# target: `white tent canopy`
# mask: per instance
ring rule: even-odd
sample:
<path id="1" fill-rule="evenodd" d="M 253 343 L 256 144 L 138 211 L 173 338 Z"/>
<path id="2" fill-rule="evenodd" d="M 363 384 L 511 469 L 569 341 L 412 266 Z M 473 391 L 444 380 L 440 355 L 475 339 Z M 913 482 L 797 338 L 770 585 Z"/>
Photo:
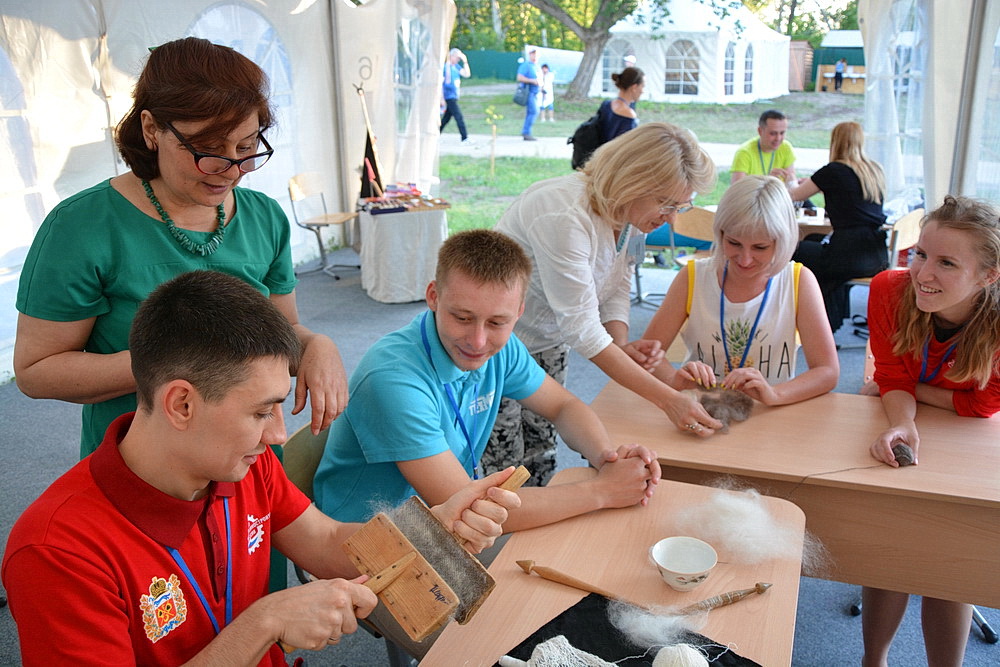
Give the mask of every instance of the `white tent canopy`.
<path id="1" fill-rule="evenodd" d="M 644 2 L 634 13 L 611 27 L 612 38 L 605 49 L 601 65 L 595 75 L 589 92 L 591 96 L 614 95 L 615 89 L 610 77 L 624 68 L 626 56 L 635 56 L 636 64 L 646 75 L 645 97 L 653 101 L 727 103 L 742 103 L 788 94 L 789 38 L 770 29 L 743 6 L 721 19 L 709 6 L 695 0 L 669 0 L 669 15 L 663 16 L 658 8 Z"/>
<path id="2" fill-rule="evenodd" d="M 385 182 L 414 182 L 422 191 L 429 191 L 437 158 L 440 73 L 456 11 L 452 0 L 371 0 L 359 8 L 340 0 L 270 0 L 264 3 L 235 0 L 32 0 L 0 0 L 0 93 L 4 111 L 0 118 L 0 175 L 2 179 L 0 237 L 0 377 L 9 376 L 16 286 L 21 262 L 45 214 L 63 198 L 128 169 L 117 157 L 111 130 L 131 104 L 131 90 L 150 46 L 186 36 L 197 36 L 234 47 L 264 68 L 270 78 L 279 126 L 267 134 L 276 154 L 261 171 L 246 176 L 242 184 L 270 194 L 290 212 L 286 184 L 291 175 L 308 170 L 322 173 L 332 207 L 353 211 L 359 193 L 366 129 L 358 87 L 363 89 L 376 141 L 381 176 Z M 315 238 L 293 226 L 293 258 L 297 261 L 316 255 Z"/>
<path id="3" fill-rule="evenodd" d="M 906 195 L 931 209 L 939 205 L 946 194 L 960 194 L 1000 201 L 1000 9 L 1000 4 L 992 0 L 859 0 L 859 15 L 866 57 L 866 128 L 868 152 L 885 167 L 890 197 Z"/>

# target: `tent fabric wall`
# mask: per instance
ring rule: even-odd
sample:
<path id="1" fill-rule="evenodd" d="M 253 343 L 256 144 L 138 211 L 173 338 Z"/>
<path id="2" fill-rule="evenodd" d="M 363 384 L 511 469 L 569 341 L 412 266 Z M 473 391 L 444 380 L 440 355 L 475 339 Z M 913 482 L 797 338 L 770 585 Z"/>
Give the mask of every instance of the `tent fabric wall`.
<path id="1" fill-rule="evenodd" d="M 620 55 L 627 52 L 636 55 L 636 64 L 646 75 L 644 98 L 654 101 L 678 102 L 741 103 L 788 94 L 788 80 L 790 38 L 771 30 L 743 6 L 721 20 L 711 8 L 695 0 L 670 0 L 668 16 L 662 18 L 656 8 L 644 3 L 636 12 L 615 24 L 611 29 L 612 38 L 607 47 L 604 60 L 615 71 L 621 71 Z M 698 51 L 698 91 L 696 95 L 664 93 L 667 50 L 680 39 L 692 42 Z M 733 95 L 725 95 L 725 55 L 730 42 L 735 44 Z M 750 93 L 744 90 L 744 63 L 748 45 L 753 47 L 753 85 Z M 606 74 L 598 69 L 591 83 L 589 96 L 609 96 L 614 92 L 602 90 Z"/>
<path id="2" fill-rule="evenodd" d="M 453 0 L 373 0 L 358 8 L 338 0 L 276 0 L 248 3 L 237 0 L 174 0 L 168 4 L 138 0 L 0 0 L 0 66 L 4 112 L 0 122 L 0 174 L 4 178 L 0 197 L 5 213 L 0 223 L 0 306 L 4 313 L 0 328 L 0 378 L 9 377 L 16 287 L 21 262 L 44 215 L 65 197 L 127 170 L 114 147 L 111 130 L 131 104 L 131 90 L 152 46 L 197 32 L 234 31 L 233 25 L 205 19 L 219 16 L 220 8 L 254 15 L 287 57 L 290 78 L 279 125 L 267 134 L 273 146 L 282 145 L 265 169 L 245 177 L 242 183 L 271 195 L 290 213 L 286 181 L 297 171 L 318 171 L 324 175 L 330 202 L 353 211 L 359 191 L 359 168 L 363 160 L 364 132 L 358 97 L 351 85 L 365 81 L 359 74 L 362 55 L 372 63 L 368 105 L 379 139 L 384 181 L 415 181 L 426 188 L 432 180 L 437 156 L 438 100 L 442 65 L 455 12 Z M 429 35 L 414 88 L 413 109 L 406 124 L 398 128 L 394 84 L 397 27 L 405 20 L 421 20 Z M 316 256 L 315 238 L 293 226 L 293 259 L 298 261 Z"/>
<path id="3" fill-rule="evenodd" d="M 901 193 L 909 183 L 922 186 L 925 206 L 934 209 L 948 193 L 975 195 L 976 171 L 985 168 L 980 163 L 975 141 L 989 92 L 987 84 L 1000 20 L 998 3 L 981 0 L 859 0 L 859 21 L 864 38 L 867 70 L 865 123 L 869 153 L 884 166 L 890 198 Z M 904 82 L 894 70 L 900 48 L 911 49 L 922 58 Z M 896 100 L 900 86 L 909 88 L 910 102 L 906 117 L 900 120 Z M 899 30 L 899 16 L 910 12 L 917 19 L 907 31 Z M 970 45 L 978 45 L 978 52 L 970 52 Z"/>

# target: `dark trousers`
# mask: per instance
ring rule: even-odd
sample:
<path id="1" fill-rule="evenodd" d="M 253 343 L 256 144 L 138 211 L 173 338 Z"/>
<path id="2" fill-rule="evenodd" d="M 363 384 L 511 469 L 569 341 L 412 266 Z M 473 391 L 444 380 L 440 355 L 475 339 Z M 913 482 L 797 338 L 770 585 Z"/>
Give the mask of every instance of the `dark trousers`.
<path id="1" fill-rule="evenodd" d="M 468 136 L 462 113 L 459 107 L 457 99 L 449 99 L 444 101 L 446 102 L 446 110 L 442 117 L 441 126 L 441 132 L 451 119 L 454 118 L 459 130 L 462 140 L 465 140 Z"/>

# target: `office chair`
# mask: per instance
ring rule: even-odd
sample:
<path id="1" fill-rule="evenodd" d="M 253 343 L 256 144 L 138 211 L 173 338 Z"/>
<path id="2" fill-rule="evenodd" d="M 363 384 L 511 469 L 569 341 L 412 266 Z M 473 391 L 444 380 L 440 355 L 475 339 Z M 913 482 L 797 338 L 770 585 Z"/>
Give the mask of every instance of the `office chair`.
<path id="1" fill-rule="evenodd" d="M 890 268 L 907 268 L 903 266 L 898 266 L 898 258 L 900 252 L 914 246 L 919 238 L 920 222 L 924 216 L 925 209 L 917 208 L 901 217 L 891 225 L 888 241 L 888 260 Z M 854 335 L 864 338 L 868 338 L 867 318 L 855 314 L 852 318 Z M 857 286 L 870 287 L 872 277 L 857 277 L 846 282 L 847 289 Z"/>
<path id="2" fill-rule="evenodd" d="M 307 273 L 320 270 L 336 279 L 341 278 L 334 269 L 360 269 L 359 265 L 328 265 L 326 249 L 322 236 L 322 229 L 340 226 L 341 236 L 346 244 L 348 237 L 348 223 L 357 217 L 357 212 L 346 212 L 329 213 L 320 175 L 314 172 L 304 172 L 291 177 L 288 182 L 288 190 L 295 224 L 315 235 L 320 253 L 320 263 L 318 267 L 301 273 Z"/>
<path id="3" fill-rule="evenodd" d="M 329 429 L 325 429 L 317 435 L 312 434 L 310 424 L 306 424 L 294 433 L 284 445 L 283 464 L 287 478 L 311 500 L 314 498 L 313 479 L 326 445 Z M 389 639 L 384 637 L 390 667 L 410 667 L 413 659 Z M 305 584 L 315 580 L 315 577 L 295 564 L 294 569 L 300 583 Z M 358 625 L 364 628 L 376 638 L 383 637 L 372 625 L 362 622 Z"/>

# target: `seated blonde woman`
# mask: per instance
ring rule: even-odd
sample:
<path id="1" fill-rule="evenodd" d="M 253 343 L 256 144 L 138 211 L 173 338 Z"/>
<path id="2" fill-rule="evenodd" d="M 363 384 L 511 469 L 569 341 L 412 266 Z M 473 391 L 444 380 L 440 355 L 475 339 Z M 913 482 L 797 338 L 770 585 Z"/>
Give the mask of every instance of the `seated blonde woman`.
<path id="1" fill-rule="evenodd" d="M 839 378 L 839 362 L 817 280 L 809 269 L 790 261 L 798 240 L 798 228 L 791 199 L 783 182 L 771 176 L 747 176 L 731 186 L 722 197 L 715 217 L 712 256 L 692 263 L 673 280 L 664 300 L 642 338 L 660 341 L 665 350 L 680 332 L 688 352 L 679 369 L 665 362 L 653 370 L 654 375 L 675 389 L 722 386 L 742 391 L 768 406 L 798 402 L 832 390 Z M 800 339 L 803 343 L 808 370 L 796 375 L 796 358 Z"/>

